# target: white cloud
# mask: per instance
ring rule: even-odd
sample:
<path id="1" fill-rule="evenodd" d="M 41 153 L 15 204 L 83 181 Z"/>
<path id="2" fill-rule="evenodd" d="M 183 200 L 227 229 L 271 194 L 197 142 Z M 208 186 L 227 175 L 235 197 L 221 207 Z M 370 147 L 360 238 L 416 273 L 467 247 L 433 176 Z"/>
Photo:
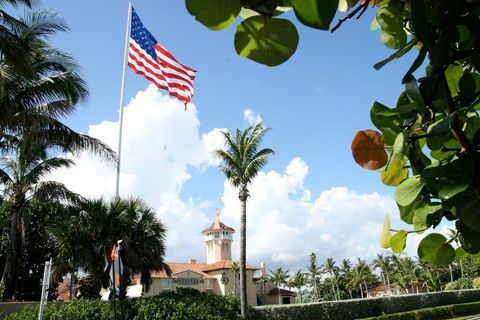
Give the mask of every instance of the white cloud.
<path id="1" fill-rule="evenodd" d="M 244 119 L 245 120 L 250 124 L 248 125 L 255 125 L 262 122 L 263 120 L 260 115 L 253 111 L 252 109 L 248 108 L 249 109 L 245 109 L 243 113 Z"/>
<path id="2" fill-rule="evenodd" d="M 144 91 L 139 91 L 125 108 L 124 113 L 120 193 L 124 196 L 141 196 L 149 203 L 155 206 L 159 204 L 162 195 L 170 193 L 178 194 L 183 184 L 192 177 L 187 167 L 191 166 L 203 169 L 218 162 L 210 152 L 224 144 L 219 129 L 215 129 L 202 135 L 199 134 L 199 123 L 195 105 L 191 104 L 186 112 L 180 102 L 161 93 L 152 85 Z M 110 196 L 114 194 L 115 178 L 115 168 L 108 166 L 90 155 L 83 154 L 76 160 L 77 166 L 71 170 L 58 172 L 54 176 L 63 181 L 75 191 L 87 196 Z M 118 135 L 118 122 L 105 121 L 89 127 L 88 134 L 100 139 L 116 150 Z"/>

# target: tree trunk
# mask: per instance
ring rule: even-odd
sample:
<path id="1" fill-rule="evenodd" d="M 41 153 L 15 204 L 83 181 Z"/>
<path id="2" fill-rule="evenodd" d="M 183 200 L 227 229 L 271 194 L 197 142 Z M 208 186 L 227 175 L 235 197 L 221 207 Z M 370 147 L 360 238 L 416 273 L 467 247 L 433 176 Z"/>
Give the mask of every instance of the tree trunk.
<path id="1" fill-rule="evenodd" d="M 336 288 L 338 300 L 342 300 L 340 298 L 340 291 L 338 285 L 339 284 L 336 284 Z"/>
<path id="2" fill-rule="evenodd" d="M 464 277 L 464 273 L 462 260 L 460 258 L 459 262 L 461 274 L 461 278 L 463 279 Z"/>
<path id="3" fill-rule="evenodd" d="M 281 295 L 281 290 L 279 286 L 277 287 L 278 291 L 278 304 L 280 305 L 282 304 Z"/>
<path id="4" fill-rule="evenodd" d="M 363 291 L 363 289 L 362 284 L 360 284 L 361 298 L 364 298 Z"/>
<path id="5" fill-rule="evenodd" d="M 70 292 L 69 301 L 73 301 L 75 298 L 75 289 L 74 291 L 75 283 L 75 247 L 73 248 L 72 267 L 70 283 Z"/>
<path id="6" fill-rule="evenodd" d="M 348 289 L 349 294 L 351 299 L 353 299 L 352 293 L 351 289 Z"/>
<path id="7" fill-rule="evenodd" d="M 12 217 L 8 239 L 8 242 L 6 256 L 6 260 L 2 276 L 1 282 L 4 284 L 5 288 L 3 295 L 3 298 L 8 300 L 13 296 L 15 292 L 16 275 L 18 268 L 14 265 L 18 264 L 17 253 L 18 227 L 21 207 L 17 206 L 12 206 Z"/>
<path id="8" fill-rule="evenodd" d="M 386 278 L 388 286 L 388 289 L 389 295 L 392 295 L 390 281 L 388 272 L 386 272 Z"/>
<path id="9" fill-rule="evenodd" d="M 241 295 L 240 293 L 241 303 L 241 315 L 244 320 L 248 317 L 247 312 L 247 292 L 246 269 L 246 206 L 248 195 L 248 191 L 246 185 L 241 185 L 239 193 L 239 197 L 241 204 L 240 229 L 240 287 Z"/>
<path id="10" fill-rule="evenodd" d="M 314 297 L 316 303 L 318 300 L 318 295 L 317 286 L 316 277 L 313 278 L 314 286 Z"/>
<path id="11" fill-rule="evenodd" d="M 366 282 L 364 282 L 366 296 L 368 299 L 368 288 L 366 284 Z"/>
<path id="12" fill-rule="evenodd" d="M 453 276 L 452 267 L 450 263 L 449 266 L 450 279 L 452 283 L 454 280 L 453 281 Z"/>
<path id="13" fill-rule="evenodd" d="M 333 283 L 333 279 L 331 279 L 331 283 L 334 299 L 334 300 L 338 300 L 336 299 L 336 295 L 335 288 Z"/>

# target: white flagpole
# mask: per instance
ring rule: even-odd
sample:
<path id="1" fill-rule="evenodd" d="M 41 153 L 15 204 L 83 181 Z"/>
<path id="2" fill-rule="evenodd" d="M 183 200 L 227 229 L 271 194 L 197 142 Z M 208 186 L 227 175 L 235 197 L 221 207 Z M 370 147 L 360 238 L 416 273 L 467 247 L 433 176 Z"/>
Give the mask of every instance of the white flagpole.
<path id="1" fill-rule="evenodd" d="M 131 26 L 132 6 L 131 2 L 129 2 L 128 14 L 127 23 L 125 43 L 124 60 L 123 66 L 121 87 L 120 102 L 119 125 L 119 132 L 118 147 L 117 151 L 118 155 L 118 162 L 116 176 L 116 185 L 115 194 L 117 198 L 119 195 L 120 171 L 121 161 L 122 132 L 123 128 L 123 120 L 124 98 L 124 92 L 126 71 L 128 56 L 129 42 L 131 30 Z"/>

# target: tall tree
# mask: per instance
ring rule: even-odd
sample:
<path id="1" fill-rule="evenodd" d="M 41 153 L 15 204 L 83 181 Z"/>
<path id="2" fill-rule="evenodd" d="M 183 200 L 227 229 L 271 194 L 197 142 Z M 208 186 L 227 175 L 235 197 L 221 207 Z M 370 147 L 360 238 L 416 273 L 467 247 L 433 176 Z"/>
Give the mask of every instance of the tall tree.
<path id="1" fill-rule="evenodd" d="M 271 282 L 277 287 L 278 291 L 278 305 L 282 304 L 281 293 L 281 288 L 279 287 L 286 285 L 287 281 L 289 277 L 288 273 L 289 271 L 288 270 L 284 270 L 280 267 L 275 270 L 274 271 L 270 270 L 270 275 L 269 277 Z"/>
<path id="2" fill-rule="evenodd" d="M 309 257 L 308 274 L 308 281 L 313 290 L 313 294 L 315 301 L 315 302 L 319 301 L 318 278 L 321 273 L 321 268 L 317 267 L 317 261 L 316 254 L 312 252 Z"/>
<path id="3" fill-rule="evenodd" d="M 226 145 L 226 149 L 220 149 L 215 151 L 216 156 L 224 163 L 219 167 L 225 175 L 227 179 L 233 186 L 238 188 L 239 192 L 238 196 L 241 204 L 240 223 L 240 269 L 241 313 L 243 318 L 247 318 L 247 294 L 246 271 L 246 210 L 248 197 L 250 196 L 248 187 L 256 176 L 262 167 L 266 165 L 270 156 L 274 154 L 274 150 L 266 148 L 258 150 L 265 135 L 270 129 L 264 128 L 263 124 L 260 123 L 254 126 L 250 126 L 243 131 L 237 129 L 233 138 L 227 131 L 223 133 Z"/>
<path id="4" fill-rule="evenodd" d="M 24 250 L 25 238 L 25 210 L 29 200 L 33 198 L 50 200 L 55 199 L 63 201 L 71 201 L 76 202 L 80 200 L 80 196 L 68 190 L 63 184 L 53 181 L 46 181 L 43 179 L 55 170 L 61 168 L 67 168 L 73 165 L 73 161 L 65 158 L 57 157 L 51 157 L 48 146 L 33 143 L 28 140 L 22 140 L 19 143 L 17 152 L 15 158 L 5 157 L 0 160 L 0 183 L 3 185 L 5 198 L 11 202 L 11 220 L 5 266 L 3 272 L 1 281 L 5 286 L 5 297 L 8 298 L 12 297 L 15 291 L 15 281 L 18 270 L 18 258 Z"/>
<path id="5" fill-rule="evenodd" d="M 352 290 L 351 286 L 348 286 L 348 284 L 351 278 L 351 271 L 352 267 L 351 262 L 349 259 L 343 259 L 339 269 L 341 273 L 345 287 L 348 291 L 351 299 L 353 298 L 352 294 Z"/>
<path id="6" fill-rule="evenodd" d="M 299 295 L 299 300 L 301 304 L 302 302 L 302 292 L 303 288 L 306 284 L 306 280 L 305 275 L 301 270 L 298 270 L 294 275 L 292 279 L 293 286 L 296 288 Z"/>
<path id="7" fill-rule="evenodd" d="M 327 258 L 326 263 L 325 261 L 324 268 L 325 272 L 329 274 L 330 276 L 331 282 L 332 292 L 335 300 L 338 300 L 338 296 L 336 290 L 335 290 L 336 270 L 337 266 L 336 268 L 335 261 L 334 262 L 333 258 Z"/>
<path id="8" fill-rule="evenodd" d="M 390 260 L 388 256 L 384 256 L 383 254 L 377 254 L 377 256 L 374 260 L 373 263 L 374 267 L 380 269 L 383 283 L 384 283 L 385 293 L 390 294 L 391 289 L 390 286 L 390 273 L 391 269 Z"/>

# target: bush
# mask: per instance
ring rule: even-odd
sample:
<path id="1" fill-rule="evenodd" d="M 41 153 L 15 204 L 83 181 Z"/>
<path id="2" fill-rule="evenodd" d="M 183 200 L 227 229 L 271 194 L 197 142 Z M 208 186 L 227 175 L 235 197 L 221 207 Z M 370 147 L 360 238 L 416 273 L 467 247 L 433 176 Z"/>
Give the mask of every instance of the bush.
<path id="1" fill-rule="evenodd" d="M 449 305 L 456 303 L 464 303 L 478 301 L 480 300 L 480 290 L 466 290 L 462 291 L 454 291 L 416 294 L 388 297 L 361 299 L 357 299 L 333 302 L 325 302 L 306 304 L 275 306 L 265 306 L 255 307 L 253 313 L 254 319 L 282 320 L 308 320 L 312 319 L 333 320 L 338 319 L 345 320 L 372 317 L 426 308 Z"/>
<path id="2" fill-rule="evenodd" d="M 457 290 L 472 289 L 473 287 L 473 282 L 471 279 L 467 278 L 461 278 L 463 279 L 459 279 L 453 282 L 450 282 L 446 285 L 445 290 L 451 291 L 452 290 Z"/>
<path id="3" fill-rule="evenodd" d="M 480 277 L 477 277 L 473 279 L 472 284 L 474 289 L 480 289 Z"/>
<path id="4" fill-rule="evenodd" d="M 225 297 L 209 293 L 201 293 L 195 290 L 190 289 L 177 292 L 165 293 L 153 297 L 141 298 L 124 301 L 121 306 L 117 301 L 117 309 L 118 319 L 129 320 L 220 320 L 229 319 L 236 320 L 240 319 L 240 303 L 238 298 L 230 296 Z M 69 303 L 57 303 L 47 305 L 44 311 L 44 320 L 109 320 L 113 319 L 113 306 L 112 302 L 79 299 Z M 38 314 L 38 306 L 26 308 L 19 313 L 7 316 L 4 320 L 37 320 Z"/>
<path id="5" fill-rule="evenodd" d="M 443 306 L 433 308 L 429 308 L 394 314 L 380 316 L 378 317 L 365 318 L 364 320 L 430 320 L 450 318 L 455 317 L 462 316 L 466 316 L 476 314 L 480 312 L 480 302 L 475 302 L 471 303 Z"/>

